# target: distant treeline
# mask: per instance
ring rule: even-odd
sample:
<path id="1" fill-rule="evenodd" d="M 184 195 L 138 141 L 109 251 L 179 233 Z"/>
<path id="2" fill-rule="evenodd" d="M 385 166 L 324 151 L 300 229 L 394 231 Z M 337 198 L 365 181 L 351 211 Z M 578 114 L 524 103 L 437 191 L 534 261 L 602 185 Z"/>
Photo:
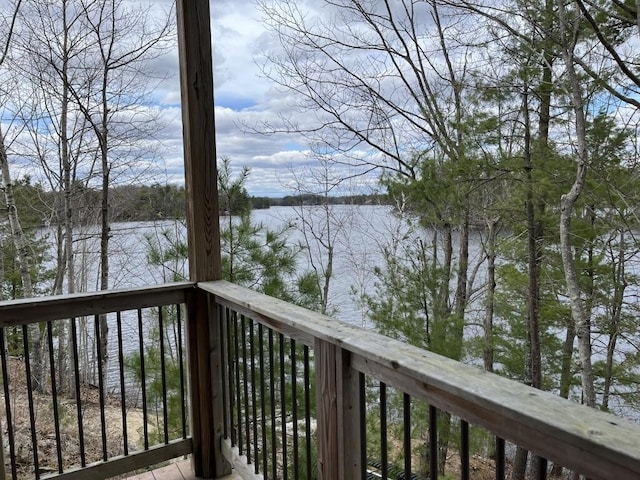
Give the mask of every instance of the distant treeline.
<path id="1" fill-rule="evenodd" d="M 154 185 L 132 185 L 115 187 L 110 190 L 110 201 L 111 221 L 149 221 L 161 219 L 172 219 L 184 217 L 186 211 L 185 188 L 181 186 L 153 184 Z M 63 201 L 63 193 L 44 190 L 41 185 L 32 183 L 30 179 L 16 181 L 15 187 L 17 206 L 26 228 L 60 224 L 64 222 Z M 289 206 L 331 204 L 352 204 L 361 205 L 386 203 L 386 195 L 358 195 L 327 198 L 315 195 L 303 195 L 287 196 L 279 198 L 250 196 L 243 191 L 244 201 L 234 203 L 248 206 L 253 209 L 263 209 L 275 206 Z M 98 223 L 101 207 L 101 198 L 99 190 L 76 184 L 71 195 L 76 225 Z M 222 198 L 219 205 L 226 204 Z M 0 210 L 4 207 L 0 201 Z"/>
<path id="2" fill-rule="evenodd" d="M 152 185 L 150 186 L 130 186 L 114 188 L 112 194 L 112 208 L 115 221 L 145 221 L 166 218 L 179 218 L 184 216 L 186 211 L 185 202 L 185 191 L 184 187 L 169 185 Z M 383 204 L 387 202 L 385 195 L 355 195 L 335 197 L 325 197 L 317 195 L 301 195 L 287 196 L 279 198 L 250 196 L 243 191 L 240 195 L 248 195 L 243 199 L 235 199 L 231 203 L 237 205 L 247 205 L 252 209 L 264 209 L 277 206 L 287 206 L 337 204 L 352 204 L 356 205 Z M 220 203 L 221 213 L 226 202 L 222 197 Z M 234 214 L 239 212 L 230 212 Z"/>
<path id="3" fill-rule="evenodd" d="M 387 196 L 378 194 L 368 195 L 355 195 L 328 197 L 317 195 L 306 194 L 302 195 L 287 196 L 279 198 L 250 196 L 252 208 L 257 209 L 262 209 L 276 206 L 322 205 L 327 204 L 335 205 L 346 204 L 357 205 L 388 204 Z"/>
<path id="4" fill-rule="evenodd" d="M 170 219 L 184 217 L 186 209 L 185 204 L 185 188 L 180 186 L 155 184 L 153 185 L 123 186 L 110 189 L 109 207 L 112 221 L 146 221 L 166 218 Z M 18 180 L 14 185 L 16 205 L 24 227 L 39 227 L 45 225 L 56 225 L 64 223 L 64 193 L 46 190 L 40 184 L 32 183 L 30 178 Z M 101 206 L 101 192 L 96 189 L 77 184 L 70 193 L 73 217 L 76 225 L 97 224 L 100 218 Z M 6 209 L 4 202 L 0 200 L 0 212 Z"/>

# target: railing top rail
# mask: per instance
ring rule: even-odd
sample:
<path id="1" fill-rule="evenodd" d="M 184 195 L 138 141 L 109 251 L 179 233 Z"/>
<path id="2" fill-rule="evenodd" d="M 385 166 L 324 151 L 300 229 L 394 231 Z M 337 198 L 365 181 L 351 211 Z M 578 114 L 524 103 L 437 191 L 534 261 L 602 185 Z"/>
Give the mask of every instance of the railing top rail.
<path id="1" fill-rule="evenodd" d="M 193 282 L 177 282 L 168 284 L 127 289 L 90 292 L 5 301 L 0 302 L 0 327 L 12 326 L 91 315 L 101 314 L 130 309 L 151 307 L 183 302 L 187 291 L 195 287 Z"/>
<path id="2" fill-rule="evenodd" d="M 579 405 L 553 395 L 412 346 L 308 310 L 223 281 L 198 283 L 198 287 L 214 295 L 217 302 L 230 307 L 249 317 L 308 345 L 313 345 L 315 339 L 328 342 L 350 352 L 352 356 L 351 364 L 355 368 L 464 419 L 488 429 L 506 439 L 531 450 L 540 455 L 588 475 L 600 478 L 638 478 L 640 471 L 640 426 L 628 420 Z"/>

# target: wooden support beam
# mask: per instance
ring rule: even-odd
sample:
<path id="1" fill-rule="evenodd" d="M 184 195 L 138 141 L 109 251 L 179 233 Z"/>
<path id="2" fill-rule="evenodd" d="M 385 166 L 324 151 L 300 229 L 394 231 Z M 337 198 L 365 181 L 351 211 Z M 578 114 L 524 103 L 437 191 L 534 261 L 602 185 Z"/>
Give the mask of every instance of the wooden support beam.
<path id="1" fill-rule="evenodd" d="M 209 0 L 177 0 L 177 18 L 182 105 L 184 156 L 190 279 L 194 281 L 217 280 L 221 278 L 221 265 L 216 160 L 212 57 Z M 232 468 L 222 455 L 222 432 L 223 412 L 220 392 L 216 388 L 223 362 L 221 337 L 214 308 L 210 308 L 206 292 L 198 291 L 189 298 L 187 327 L 191 396 L 191 425 L 194 450 L 193 455 L 193 468 L 196 475 L 205 478 L 217 478 L 229 473 Z"/>
<path id="2" fill-rule="evenodd" d="M 336 373 L 336 362 L 337 346 L 318 339 L 314 347 L 315 361 L 316 389 L 317 441 L 318 449 L 317 471 L 319 480 L 333 480 L 338 479 L 339 448 L 338 437 L 338 406 L 337 399 L 338 395 Z"/>
<path id="3" fill-rule="evenodd" d="M 61 474 L 54 474 L 50 476 L 40 477 L 45 479 L 70 480 L 83 480 L 88 478 L 105 479 L 127 474 L 174 459 L 181 456 L 190 454 L 192 450 L 192 443 L 190 439 L 180 439 L 169 443 L 153 447 L 148 450 L 144 450 L 127 455 L 112 458 L 107 461 L 100 461 L 86 466 L 68 470 Z"/>
<path id="4" fill-rule="evenodd" d="M 364 376 L 351 366 L 351 353 L 339 347 L 336 356 L 336 380 L 338 392 L 337 403 L 338 425 L 338 448 L 339 480 L 355 480 L 363 478 L 364 466 L 366 462 L 365 441 L 365 426 L 366 412 L 364 406 Z"/>
<path id="5" fill-rule="evenodd" d="M 20 326 L 24 324 L 28 324 L 67 319 L 76 317 L 89 316 L 114 312 L 181 303 L 185 302 L 185 292 L 193 289 L 195 283 L 189 282 L 182 282 L 162 285 L 129 289 L 79 293 L 6 301 L 0 302 L 0 327 Z"/>
<path id="6" fill-rule="evenodd" d="M 352 368 L 350 362 L 351 354 L 337 346 L 321 340 L 317 340 L 314 347 L 315 359 L 317 422 L 318 456 L 318 479 L 323 480 L 355 480 L 362 477 L 363 468 L 364 444 L 362 422 L 365 414 L 362 399 L 363 391 L 360 373 Z"/>
<path id="7" fill-rule="evenodd" d="M 209 0 L 177 0 L 178 34 L 180 65 L 184 155 L 190 279 L 194 281 L 221 280 L 221 266 L 216 157 L 211 38 Z"/>

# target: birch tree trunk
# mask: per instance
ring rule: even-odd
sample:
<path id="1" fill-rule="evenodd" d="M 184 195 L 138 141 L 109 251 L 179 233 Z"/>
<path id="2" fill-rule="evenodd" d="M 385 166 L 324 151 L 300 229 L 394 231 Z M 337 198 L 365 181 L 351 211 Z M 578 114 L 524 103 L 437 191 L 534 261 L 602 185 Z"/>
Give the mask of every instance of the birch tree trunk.
<path id="1" fill-rule="evenodd" d="M 71 166 L 68 130 L 68 115 L 70 99 L 68 74 L 69 64 L 69 32 L 67 14 L 67 2 L 64 0 L 62 5 L 63 27 L 62 67 L 61 72 L 62 87 L 61 98 L 60 133 L 60 157 L 63 173 L 63 179 L 64 199 L 63 203 L 64 211 L 64 232 L 63 267 L 66 272 L 68 293 L 75 293 L 75 271 L 73 245 L 73 208 L 71 200 L 72 187 L 71 174 Z M 71 391 L 72 387 L 67 355 L 67 351 L 71 351 L 72 343 L 67 334 L 67 326 L 62 324 L 59 333 L 59 345 L 63 347 L 58 350 L 59 384 L 63 390 Z M 72 330 L 70 323 L 69 326 L 69 336 Z M 70 318 L 69 322 L 76 321 Z"/>
<path id="2" fill-rule="evenodd" d="M 2 236 L 2 234 L 0 234 L 0 301 L 4 300 L 3 294 L 2 283 L 3 285 L 5 275 L 4 274 L 4 257 L 2 253 L 4 250 L 4 240 Z"/>
<path id="3" fill-rule="evenodd" d="M 0 129 L 0 171 L 10 227 L 12 239 L 16 252 L 22 285 L 24 298 L 29 298 L 34 296 L 31 278 L 31 260 L 25 235 L 20 222 L 14 196 L 4 135 Z M 34 390 L 42 391 L 45 387 L 43 368 L 43 361 L 44 355 L 41 338 L 39 324 L 30 324 L 29 329 L 29 339 L 32 350 L 32 376 Z"/>
<path id="4" fill-rule="evenodd" d="M 591 357 L 591 338 L 590 319 L 587 312 L 584 300 L 581 295 L 572 244 L 571 221 L 577 200 L 584 188 L 588 167 L 586 141 L 586 123 L 583 100 L 580 83 L 575 68 L 573 49 L 569 39 L 567 14 L 564 4 L 560 1 L 558 11 L 559 15 L 563 58 L 566 66 L 572 105 L 575 117 L 575 123 L 577 162 L 576 175 L 571 189 L 561 197 L 560 240 L 562 260 L 572 316 L 578 340 L 578 350 L 582 376 L 582 385 L 584 402 L 587 406 L 596 407 L 596 402 L 593 371 Z"/>

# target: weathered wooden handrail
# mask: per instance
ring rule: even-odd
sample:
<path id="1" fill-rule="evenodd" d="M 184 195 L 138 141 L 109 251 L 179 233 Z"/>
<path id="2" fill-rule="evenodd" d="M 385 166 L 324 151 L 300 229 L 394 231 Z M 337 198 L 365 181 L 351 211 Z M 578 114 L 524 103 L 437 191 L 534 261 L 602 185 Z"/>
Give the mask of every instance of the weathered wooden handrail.
<path id="1" fill-rule="evenodd" d="M 640 426 L 628 420 L 582 406 L 556 396 L 406 344 L 223 281 L 198 283 L 198 287 L 213 295 L 216 303 L 227 307 L 315 349 L 316 355 L 316 374 L 320 382 L 319 388 L 326 388 L 323 382 L 334 383 L 329 392 L 332 398 L 318 400 L 327 404 L 318 406 L 318 436 L 327 436 L 326 442 L 336 441 L 335 435 L 321 431 L 333 420 L 334 428 L 340 428 L 340 417 L 349 417 L 343 413 L 353 407 L 353 377 L 351 371 L 361 372 L 378 379 L 432 405 L 492 432 L 543 457 L 593 478 L 640 479 Z M 328 468 L 328 473 L 320 478 L 350 478 L 348 461 L 354 462 L 348 453 L 341 453 L 337 446 L 324 446 L 319 439 L 319 469 Z M 337 435 L 337 443 L 346 448 L 352 448 L 342 432 Z M 354 426 L 347 425 L 348 435 L 354 435 Z M 325 415 L 337 418 L 322 418 L 322 411 L 326 407 Z M 331 372 L 318 371 L 332 366 Z"/>
<path id="2" fill-rule="evenodd" d="M 96 292 L 89 292 L 4 301 L 0 301 L 0 328 L 92 315 L 97 315 L 130 309 L 143 308 L 166 305 L 185 302 L 185 293 L 195 285 L 189 281 L 162 285 Z"/>

